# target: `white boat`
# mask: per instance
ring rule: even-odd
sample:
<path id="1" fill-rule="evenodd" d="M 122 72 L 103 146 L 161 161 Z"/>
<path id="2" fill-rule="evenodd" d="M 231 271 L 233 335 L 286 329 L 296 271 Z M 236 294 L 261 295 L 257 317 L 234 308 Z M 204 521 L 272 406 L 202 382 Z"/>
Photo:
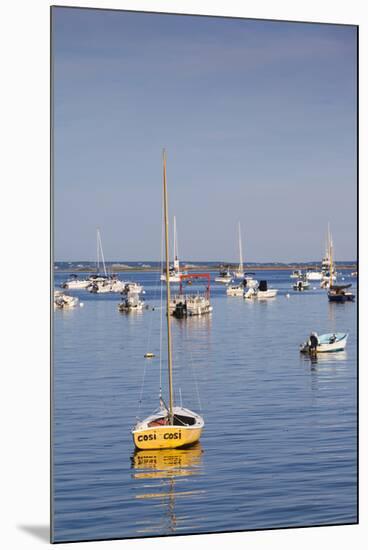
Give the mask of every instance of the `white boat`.
<path id="1" fill-rule="evenodd" d="M 178 295 L 174 296 L 170 304 L 170 309 L 171 313 L 174 317 L 181 318 L 189 316 L 199 316 L 211 313 L 213 310 L 213 308 L 209 301 L 205 296 L 198 294 L 194 294 L 190 295 Z"/>
<path id="2" fill-rule="evenodd" d="M 62 291 L 55 291 L 54 294 L 54 308 L 61 309 L 68 309 L 76 307 L 79 303 L 79 299 L 78 298 L 74 296 L 70 296 L 61 292 Z"/>
<path id="3" fill-rule="evenodd" d="M 243 296 L 244 292 L 244 284 L 240 283 L 242 284 L 235 285 L 231 285 L 227 286 L 226 293 L 229 296 Z"/>
<path id="4" fill-rule="evenodd" d="M 128 282 L 130 281 L 121 284 L 123 284 L 123 290 L 120 292 L 124 293 L 133 292 L 137 294 L 144 293 L 143 286 L 138 283 L 134 282 Z"/>
<path id="5" fill-rule="evenodd" d="M 131 431 L 135 447 L 142 450 L 147 449 L 162 449 L 186 447 L 199 441 L 204 425 L 204 420 L 200 415 L 188 409 L 174 405 L 172 349 L 170 303 L 169 258 L 168 213 L 166 179 L 166 156 L 164 151 L 163 160 L 164 167 L 163 174 L 164 205 L 165 239 L 166 275 L 166 308 L 167 330 L 168 385 L 169 401 L 167 406 L 161 396 L 161 386 L 160 389 L 160 409 L 143 420 L 139 420 Z"/>
<path id="6" fill-rule="evenodd" d="M 127 312 L 142 311 L 144 307 L 144 302 L 139 299 L 139 297 L 138 293 L 134 292 L 127 292 L 125 297 L 121 303 L 118 306 L 119 311 L 123 312 Z"/>
<path id="7" fill-rule="evenodd" d="M 178 318 L 183 318 L 189 316 L 199 316 L 211 313 L 213 308 L 210 302 L 210 273 L 192 273 L 189 275 L 183 275 L 181 276 L 179 293 L 175 295 L 170 299 L 169 310 L 172 315 Z M 188 279 L 193 280 L 202 278 L 207 280 L 207 286 L 204 294 L 197 293 L 187 294 L 183 291 L 183 280 Z"/>
<path id="8" fill-rule="evenodd" d="M 257 299 L 267 299 L 276 297 L 278 292 L 278 289 L 270 289 L 263 291 L 259 291 L 261 290 L 257 289 Z"/>
<path id="9" fill-rule="evenodd" d="M 322 280 L 323 276 L 323 273 L 320 271 L 307 271 L 306 275 L 306 279 L 309 281 L 318 281 Z"/>
<path id="10" fill-rule="evenodd" d="M 273 289 L 268 288 L 267 281 L 261 279 L 258 286 L 254 288 L 250 288 L 246 291 L 245 289 L 244 298 L 250 299 L 254 298 L 262 300 L 263 299 L 267 299 L 276 297 L 279 289 Z"/>
<path id="11" fill-rule="evenodd" d="M 328 223 L 327 241 L 326 248 L 326 252 L 325 256 L 322 261 L 322 279 L 320 284 L 321 288 L 329 288 L 337 278 L 336 275 L 336 271 L 333 258 L 333 244 L 332 235 L 330 231 L 330 226 Z"/>
<path id="12" fill-rule="evenodd" d="M 90 285 L 90 281 L 91 282 L 89 278 L 83 279 L 78 279 L 77 275 L 72 274 L 69 279 L 63 282 L 60 286 L 61 288 L 70 290 L 73 289 L 82 289 L 86 288 Z"/>
<path id="13" fill-rule="evenodd" d="M 180 266 L 178 254 L 177 232 L 176 227 L 176 218 L 174 215 L 173 224 L 173 231 L 174 235 L 173 240 L 173 265 L 169 266 L 169 283 L 180 283 L 180 279 L 181 275 L 186 274 L 186 272 L 180 272 Z M 166 281 L 166 274 L 162 272 L 160 279 L 162 281 Z"/>
<path id="14" fill-rule="evenodd" d="M 251 276 L 250 276 L 247 274 L 245 274 L 245 280 L 244 278 L 245 283 L 245 287 L 249 289 L 250 288 L 257 288 L 259 284 L 259 282 Z"/>
<path id="15" fill-rule="evenodd" d="M 87 291 L 98 294 L 105 293 L 121 293 L 124 289 L 126 282 L 122 281 L 115 275 L 108 274 L 106 268 L 100 231 L 97 227 L 97 251 L 96 274 L 90 277 L 89 283 L 86 287 Z M 100 274 L 100 257 L 103 270 L 103 274 Z"/>
<path id="16" fill-rule="evenodd" d="M 294 270 L 290 276 L 290 278 L 294 278 L 298 279 L 302 277 L 302 273 L 301 270 Z"/>
<path id="17" fill-rule="evenodd" d="M 303 277 L 299 279 L 293 284 L 293 289 L 297 291 L 303 291 L 309 289 L 310 285 L 306 277 Z"/>
<path id="18" fill-rule="evenodd" d="M 336 332 L 338 333 L 330 333 L 319 335 L 316 333 L 312 333 L 307 341 L 303 343 L 300 347 L 300 352 L 313 354 L 313 353 L 336 352 L 344 350 L 346 346 L 348 338 L 348 333 Z"/>
<path id="19" fill-rule="evenodd" d="M 214 279 L 216 283 L 229 284 L 232 280 L 232 276 L 230 272 L 229 268 L 225 269 L 221 269 L 218 276 Z"/>

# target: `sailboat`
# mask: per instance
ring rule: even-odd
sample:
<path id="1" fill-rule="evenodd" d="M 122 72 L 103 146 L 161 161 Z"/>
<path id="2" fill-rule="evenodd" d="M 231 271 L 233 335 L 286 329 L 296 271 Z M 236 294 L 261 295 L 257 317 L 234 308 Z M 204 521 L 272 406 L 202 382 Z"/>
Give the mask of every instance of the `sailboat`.
<path id="1" fill-rule="evenodd" d="M 181 406 L 174 406 L 173 395 L 173 375 L 170 300 L 169 247 L 168 222 L 168 208 L 166 174 L 166 154 L 164 149 L 163 154 L 163 183 L 165 238 L 166 288 L 167 345 L 169 400 L 168 407 L 160 394 L 160 406 L 159 410 L 143 420 L 138 422 L 132 430 L 133 440 L 136 448 L 141 449 L 160 449 L 177 448 L 194 444 L 200 439 L 201 433 L 204 426 L 204 420 L 200 415 L 192 411 Z"/>
<path id="2" fill-rule="evenodd" d="M 90 284 L 86 287 L 89 292 L 94 293 L 99 293 L 122 292 L 124 289 L 126 283 L 119 280 L 116 275 L 108 275 L 106 267 L 102 244 L 101 236 L 99 228 L 97 228 L 97 251 L 96 274 L 90 277 Z M 100 274 L 100 256 L 103 270 L 103 275 Z"/>
<path id="3" fill-rule="evenodd" d="M 246 273 L 244 270 L 243 261 L 242 247 L 241 232 L 240 222 L 238 222 L 238 229 L 239 251 L 239 266 L 237 270 L 233 274 L 234 279 L 242 279 L 242 283 L 239 285 L 233 285 L 227 289 L 227 295 L 242 295 L 242 289 L 244 290 L 245 287 L 250 288 L 254 288 L 258 285 L 258 281 L 255 280 L 250 273 Z"/>
<path id="4" fill-rule="evenodd" d="M 169 283 L 180 283 L 180 278 L 183 273 L 180 272 L 180 266 L 178 256 L 177 232 L 176 227 L 176 218 L 174 215 L 173 224 L 173 230 L 174 234 L 173 243 L 173 265 L 169 267 Z M 161 280 L 164 281 L 166 280 L 166 275 L 164 272 L 161 276 Z"/>
<path id="5" fill-rule="evenodd" d="M 234 272 L 234 277 L 238 279 L 244 279 L 245 275 L 243 267 L 242 246 L 241 237 L 241 233 L 240 222 L 238 222 L 238 230 L 239 250 L 239 265 L 238 270 Z"/>
<path id="6" fill-rule="evenodd" d="M 330 231 L 330 225 L 328 224 L 327 242 L 326 257 L 324 260 L 324 267 L 322 267 L 323 275 L 321 283 L 321 288 L 328 288 L 333 285 L 333 283 L 336 279 L 336 272 L 333 257 L 333 244 L 332 235 Z"/>

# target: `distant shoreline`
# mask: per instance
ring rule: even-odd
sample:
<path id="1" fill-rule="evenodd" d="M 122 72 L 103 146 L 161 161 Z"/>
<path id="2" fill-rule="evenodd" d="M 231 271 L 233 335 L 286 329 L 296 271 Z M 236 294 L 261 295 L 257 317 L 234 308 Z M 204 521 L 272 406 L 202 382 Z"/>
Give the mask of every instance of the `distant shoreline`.
<path id="1" fill-rule="evenodd" d="M 302 264 L 292 263 L 294 264 L 276 265 L 268 264 L 244 267 L 246 274 L 254 271 L 279 271 L 310 270 L 320 270 L 320 267 L 313 264 Z M 148 267 L 136 266 L 126 267 L 128 266 L 109 265 L 108 270 L 113 273 L 128 272 L 158 272 L 161 270 L 156 266 Z M 187 267 L 183 264 L 182 269 L 189 272 L 217 271 L 223 267 L 219 264 L 217 265 L 205 265 L 191 266 Z M 60 268 L 54 269 L 55 272 L 66 273 L 90 273 L 95 271 L 96 268 L 71 266 L 67 268 Z M 357 271 L 357 263 L 347 263 L 335 266 L 339 269 L 347 269 L 353 271 Z M 238 264 L 223 264 L 228 265 L 230 270 L 234 270 L 238 269 Z"/>

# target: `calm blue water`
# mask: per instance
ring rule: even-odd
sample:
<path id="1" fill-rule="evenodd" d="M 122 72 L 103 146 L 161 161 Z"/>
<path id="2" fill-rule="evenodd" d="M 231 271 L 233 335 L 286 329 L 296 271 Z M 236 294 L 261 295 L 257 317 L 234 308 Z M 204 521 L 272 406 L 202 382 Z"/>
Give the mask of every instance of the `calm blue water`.
<path id="1" fill-rule="evenodd" d="M 202 413 L 206 423 L 200 444 L 192 449 L 134 453 L 130 430 L 138 415 L 141 419 L 157 408 L 159 387 L 159 342 L 160 320 L 158 273 L 122 273 L 119 278 L 135 280 L 144 284 L 146 303 L 156 308 L 129 315 L 117 312 L 120 295 L 92 295 L 82 290 L 74 291 L 85 305 L 69 311 L 54 312 L 54 541 L 64 541 L 256 529 L 279 527 L 349 523 L 357 521 L 356 406 L 356 307 L 355 303 L 329 304 L 325 291 L 319 289 L 298 293 L 291 289 L 290 272 L 267 272 L 256 274 L 280 290 L 277 299 L 261 302 L 226 296 L 224 285 L 211 286 L 214 311 L 210 316 L 173 321 L 174 355 L 174 380 L 177 402 Z M 314 329 L 319 333 L 347 330 L 350 334 L 346 352 L 320 357 L 315 364 L 299 353 L 298 347 Z M 153 361 L 142 358 L 148 350 L 157 354 Z M 55 285 L 65 279 L 65 274 L 56 273 Z M 356 282 L 346 274 L 345 281 Z M 163 360 L 163 375 L 167 364 Z"/>

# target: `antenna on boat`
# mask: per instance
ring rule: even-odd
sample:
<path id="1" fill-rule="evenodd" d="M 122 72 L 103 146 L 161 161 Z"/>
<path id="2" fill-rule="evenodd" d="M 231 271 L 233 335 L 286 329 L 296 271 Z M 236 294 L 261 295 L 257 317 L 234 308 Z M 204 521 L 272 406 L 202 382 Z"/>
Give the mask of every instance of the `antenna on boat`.
<path id="1" fill-rule="evenodd" d="M 166 278 L 167 300 L 166 306 L 167 320 L 167 327 L 168 361 L 169 389 L 169 411 L 170 423 L 173 424 L 173 388 L 172 365 L 172 349 L 171 334 L 170 311 L 170 302 L 169 259 L 169 244 L 168 221 L 168 202 L 167 195 L 166 172 L 166 152 L 163 148 L 163 181 L 164 203 L 164 212 L 165 234 L 165 249 L 166 271 Z"/>

